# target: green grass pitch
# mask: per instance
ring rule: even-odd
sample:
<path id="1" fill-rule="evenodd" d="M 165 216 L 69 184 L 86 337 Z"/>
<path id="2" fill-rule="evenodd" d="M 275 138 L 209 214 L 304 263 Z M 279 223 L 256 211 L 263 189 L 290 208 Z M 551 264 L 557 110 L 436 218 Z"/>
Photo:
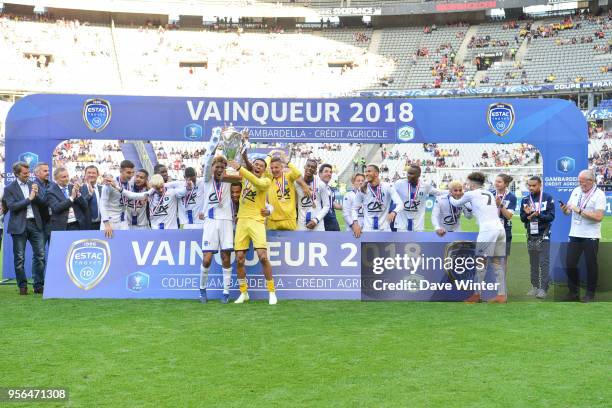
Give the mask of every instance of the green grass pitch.
<path id="1" fill-rule="evenodd" d="M 612 362 L 612 303 L 604 302 L 589 304 L 569 304 L 550 302 L 511 302 L 505 305 L 395 302 L 369 303 L 350 301 L 282 301 L 274 308 L 262 302 L 240 305 L 171 300 L 42 300 L 39 295 L 17 296 L 15 286 L 0 286 L 0 337 L 4 351 L 0 357 L 0 387 L 66 387 L 71 397 L 67 403 L 0 403 L 0 406 L 143 407 L 384 407 L 608 407 L 612 398 L 610 383 Z M 610 218 L 605 219 L 604 236 L 612 238 Z M 510 291 L 520 286 L 516 278 L 509 277 Z"/>

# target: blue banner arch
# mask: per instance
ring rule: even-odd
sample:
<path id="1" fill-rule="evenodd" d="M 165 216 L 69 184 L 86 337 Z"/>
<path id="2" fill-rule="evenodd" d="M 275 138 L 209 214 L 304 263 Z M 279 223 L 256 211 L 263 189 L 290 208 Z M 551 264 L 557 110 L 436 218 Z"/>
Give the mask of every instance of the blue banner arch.
<path id="1" fill-rule="evenodd" d="M 217 98 L 56 94 L 34 94 L 19 100 L 9 112 L 6 123 L 6 162 L 8 166 L 23 157 L 51 163 L 53 150 L 63 140 L 74 139 L 177 141 L 199 142 L 208 140 L 212 127 L 232 123 L 236 126 L 250 128 L 252 140 L 273 142 L 380 143 L 528 143 L 538 148 L 543 158 L 544 189 L 557 200 L 567 200 L 571 191 L 577 184 L 577 173 L 588 166 L 587 148 L 588 142 L 587 124 L 582 114 L 572 102 L 555 99 L 398 99 L 352 98 L 330 99 Z M 566 241 L 570 226 L 568 217 L 559 216 L 555 221 L 552 230 L 552 241 Z M 13 277 L 11 240 L 5 240 L 4 277 Z M 500 121 L 499 128 L 495 128 L 496 120 Z"/>

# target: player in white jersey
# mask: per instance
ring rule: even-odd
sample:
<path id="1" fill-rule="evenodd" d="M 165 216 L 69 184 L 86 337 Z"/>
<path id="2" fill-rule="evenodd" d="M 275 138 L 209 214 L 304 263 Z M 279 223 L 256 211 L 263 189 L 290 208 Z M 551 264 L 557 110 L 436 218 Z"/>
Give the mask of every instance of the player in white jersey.
<path id="1" fill-rule="evenodd" d="M 146 230 L 150 229 L 147 206 L 148 202 L 147 198 L 139 199 L 129 199 L 128 197 L 126 204 L 126 218 L 127 218 L 130 230 Z M 139 193 L 144 192 L 148 190 L 147 184 L 149 175 L 147 171 L 143 169 L 141 169 L 135 172 L 133 184 L 130 182 L 130 188 L 132 192 Z"/>
<path id="2" fill-rule="evenodd" d="M 214 254 L 220 251 L 223 279 L 223 292 L 222 303 L 228 304 L 232 270 L 231 263 L 231 253 L 234 248 L 234 234 L 233 223 L 234 215 L 231 194 L 231 183 L 239 181 L 241 177 L 227 175 L 225 171 L 227 167 L 227 160 L 222 156 L 214 156 L 219 139 L 213 136 L 203 160 L 203 179 L 197 183 L 202 199 L 202 206 L 198 216 L 202 221 L 202 240 L 203 262 L 200 269 L 200 302 L 207 303 L 207 297 L 206 290 L 209 271 Z"/>
<path id="3" fill-rule="evenodd" d="M 144 198 L 148 198 L 149 217 L 152 229 L 178 229 L 177 217 L 178 207 L 178 200 L 186 195 L 185 194 L 194 187 L 189 180 L 184 188 L 166 188 L 162 175 L 156 174 L 150 180 L 151 189 L 145 192 L 136 193 L 123 185 L 118 186 L 115 180 L 105 178 L 105 184 L 110 185 L 117 190 L 121 195 L 127 199 L 140 200 Z"/>
<path id="4" fill-rule="evenodd" d="M 459 200 L 450 196 L 450 203 L 455 206 L 462 206 L 469 203 L 479 226 L 479 232 L 477 237 L 476 252 L 476 257 L 486 257 L 487 261 L 483 268 L 477 268 L 476 276 L 481 283 L 484 279 L 488 265 L 492 264 L 496 279 L 498 294 L 492 302 L 506 303 L 506 295 L 504 258 L 506 253 L 505 240 L 505 231 L 499 217 L 495 196 L 489 191 L 484 189 L 485 175 L 479 171 L 468 174 L 467 188 L 471 191 L 465 192 Z M 476 292 L 468 298 L 466 302 L 480 302 L 482 293 Z"/>
<path id="5" fill-rule="evenodd" d="M 329 191 L 326 184 L 317 176 L 317 162 L 313 159 L 308 159 L 304 167 L 304 173 L 303 178 L 310 188 L 312 196 L 306 195 L 300 185 L 296 181 L 295 186 L 298 215 L 297 222 L 297 231 L 325 231 L 324 223 L 323 219 L 330 209 Z"/>
<path id="6" fill-rule="evenodd" d="M 190 191 L 180 200 L 178 210 L 178 217 L 180 226 L 184 229 L 201 229 L 204 221 L 198 216 L 201 212 L 205 199 L 202 188 L 203 186 L 203 178 L 197 178 L 195 170 L 193 167 L 187 167 L 184 171 L 184 177 L 185 181 L 173 181 L 166 183 L 166 187 L 171 188 L 181 188 L 185 186 L 185 182 L 190 181 L 193 185 L 193 189 Z"/>
<path id="7" fill-rule="evenodd" d="M 448 184 L 449 191 L 438 196 L 437 197 L 432 210 L 431 219 L 434 230 L 439 236 L 444 236 L 446 232 L 457 232 L 461 231 L 461 217 L 462 213 L 467 219 L 472 218 L 472 211 L 468 207 L 469 203 L 463 206 L 464 207 L 451 205 L 450 198 L 460 199 L 463 193 L 463 186 L 460 181 L 454 180 Z"/>
<path id="8" fill-rule="evenodd" d="M 345 221 L 346 231 L 352 231 L 351 227 L 353 223 L 353 204 L 357 193 L 361 188 L 365 180 L 365 175 L 361 173 L 357 173 L 352 176 L 351 181 L 353 188 L 353 190 L 346 192 L 343 199 L 342 209 L 343 213 L 343 217 Z M 358 216 L 358 220 L 359 226 L 363 228 L 363 218 L 364 216 L 363 207 L 360 207 L 357 212 Z"/>
<path id="9" fill-rule="evenodd" d="M 371 231 L 390 231 L 390 223 L 394 220 L 397 213 L 394 211 L 389 212 L 392 201 L 399 202 L 400 199 L 392 185 L 388 183 L 380 181 L 379 174 L 380 172 L 378 166 L 371 164 L 367 166 L 365 175 L 366 181 L 356 195 L 353 205 L 353 222 L 351 227 L 356 238 L 360 237 L 362 230 L 366 232 Z M 358 223 L 358 211 L 360 207 L 363 207 L 364 217 L 363 230 Z"/>
<path id="10" fill-rule="evenodd" d="M 394 224 L 398 231 L 423 231 L 426 208 L 426 200 L 429 195 L 438 195 L 442 193 L 426 182 L 420 181 L 421 169 L 418 165 L 410 165 L 407 171 L 407 178 L 398 179 L 394 184 L 394 188 L 401 200 L 400 202 L 396 202 L 396 208 L 397 216 Z"/>
<path id="11" fill-rule="evenodd" d="M 127 198 L 123 196 L 120 192 L 109 184 L 109 180 L 113 177 L 109 175 L 105 175 L 105 182 L 101 194 L 99 207 L 102 221 L 100 225 L 100 229 L 105 231 L 105 237 L 111 238 L 114 230 L 127 230 L 129 229 L 126 211 Z M 124 189 L 131 190 L 130 181 L 134 174 L 134 165 L 130 160 L 125 160 L 120 163 L 120 176 L 115 179 L 116 183 L 122 185 Z"/>

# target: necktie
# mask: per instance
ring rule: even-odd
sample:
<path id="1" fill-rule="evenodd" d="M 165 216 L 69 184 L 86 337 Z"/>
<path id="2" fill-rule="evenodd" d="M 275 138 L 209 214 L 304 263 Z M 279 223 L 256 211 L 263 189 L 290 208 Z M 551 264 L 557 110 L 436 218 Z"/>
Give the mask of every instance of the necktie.
<path id="1" fill-rule="evenodd" d="M 92 220 L 97 220 L 99 217 L 99 213 L 97 200 L 96 189 L 97 186 L 94 186 L 93 197 L 92 196 L 91 206 L 91 210 Z"/>
<path id="2" fill-rule="evenodd" d="M 68 187 L 63 187 L 62 190 L 65 196 L 65 198 L 68 198 L 69 196 L 68 191 Z"/>

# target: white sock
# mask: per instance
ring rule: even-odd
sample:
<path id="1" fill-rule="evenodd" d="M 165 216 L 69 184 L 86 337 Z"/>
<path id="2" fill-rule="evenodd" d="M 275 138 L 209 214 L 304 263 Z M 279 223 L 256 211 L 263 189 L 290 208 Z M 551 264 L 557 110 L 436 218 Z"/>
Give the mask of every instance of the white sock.
<path id="1" fill-rule="evenodd" d="M 494 265 L 494 269 L 496 278 L 496 283 L 498 283 L 498 295 L 506 295 L 506 286 L 505 273 L 505 269 L 503 265 Z"/>
<path id="2" fill-rule="evenodd" d="M 208 276 L 209 268 L 204 267 L 204 265 L 201 265 L 200 268 L 200 289 L 206 289 L 207 285 Z"/>
<path id="3" fill-rule="evenodd" d="M 223 277 L 223 294 L 229 294 L 229 292 L 231 284 L 231 279 L 232 269 L 231 267 L 229 268 L 224 268 L 222 269 Z"/>
<path id="4" fill-rule="evenodd" d="M 483 281 L 486 275 L 487 270 L 488 266 L 488 262 L 486 262 L 484 267 L 482 268 L 478 268 L 477 266 L 476 275 L 476 279 L 479 283 Z M 480 293 L 483 291 L 479 290 L 477 292 L 478 294 L 482 294 Z"/>

